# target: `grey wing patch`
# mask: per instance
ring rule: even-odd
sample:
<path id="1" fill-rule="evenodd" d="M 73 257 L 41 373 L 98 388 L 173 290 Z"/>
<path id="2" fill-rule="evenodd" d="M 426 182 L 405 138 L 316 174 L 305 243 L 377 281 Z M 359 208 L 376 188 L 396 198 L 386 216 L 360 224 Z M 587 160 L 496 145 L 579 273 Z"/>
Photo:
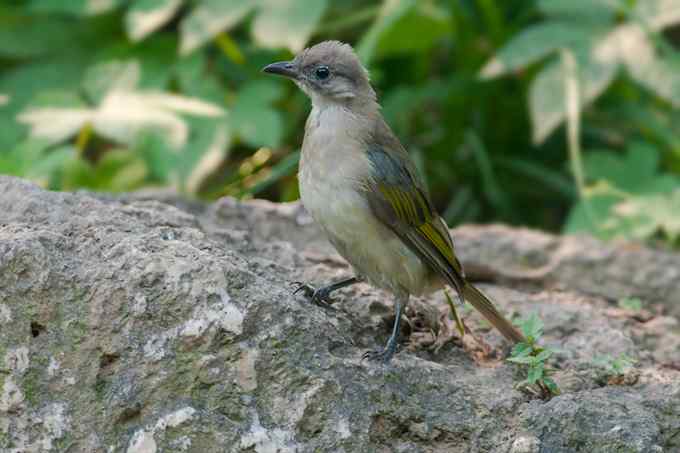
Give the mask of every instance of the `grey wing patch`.
<path id="1" fill-rule="evenodd" d="M 415 183 L 406 166 L 403 162 L 399 162 L 391 156 L 380 147 L 370 147 L 367 152 L 368 159 L 372 165 L 372 169 L 376 179 L 387 184 L 398 186 L 403 186 Z"/>

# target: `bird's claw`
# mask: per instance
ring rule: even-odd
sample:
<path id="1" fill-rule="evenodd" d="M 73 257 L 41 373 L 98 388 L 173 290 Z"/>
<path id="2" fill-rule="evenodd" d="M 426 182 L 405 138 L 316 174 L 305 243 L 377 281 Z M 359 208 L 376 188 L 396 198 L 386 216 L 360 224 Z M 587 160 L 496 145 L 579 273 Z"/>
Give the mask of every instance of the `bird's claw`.
<path id="1" fill-rule="evenodd" d="M 384 364 L 388 364 L 395 352 L 389 348 L 379 349 L 366 351 L 362 356 L 362 363 L 364 360 L 368 360 L 372 362 L 381 362 Z"/>
<path id="2" fill-rule="evenodd" d="M 303 293 L 305 297 L 310 297 L 314 294 L 315 288 L 312 286 L 299 281 L 294 281 L 290 283 L 290 285 L 296 288 L 293 290 L 293 295 L 297 294 L 301 292 Z"/>
<path id="3" fill-rule="evenodd" d="M 316 305 L 324 307 L 330 307 L 334 301 L 330 297 L 330 292 L 324 287 L 317 289 L 313 285 L 298 281 L 290 283 L 297 288 L 294 288 L 293 294 L 301 293 L 313 303 Z"/>

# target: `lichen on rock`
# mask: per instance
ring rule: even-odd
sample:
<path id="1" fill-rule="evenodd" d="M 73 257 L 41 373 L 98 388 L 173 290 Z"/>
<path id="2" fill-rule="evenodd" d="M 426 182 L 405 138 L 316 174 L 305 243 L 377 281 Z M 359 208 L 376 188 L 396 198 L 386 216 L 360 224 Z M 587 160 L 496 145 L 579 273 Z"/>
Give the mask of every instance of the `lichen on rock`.
<path id="1" fill-rule="evenodd" d="M 17 178 L 0 177 L 0 449 L 4 452 L 301 452 L 539 452 L 680 451 L 680 365 L 678 316 L 678 256 L 668 252 L 603 244 L 588 238 L 563 238 L 500 226 L 459 228 L 453 233 L 465 265 L 488 282 L 482 286 L 507 314 L 518 316 L 537 312 L 545 323 L 545 342 L 563 351 L 550 360 L 564 394 L 545 402 L 515 389 L 519 370 L 503 360 L 508 346 L 472 314 L 466 314 L 468 323 L 483 346 L 476 350 L 441 324 L 446 307 L 440 295 L 412 301 L 401 350 L 388 368 L 361 361 L 362 352 L 383 343 L 389 333 L 390 297 L 363 284 L 339 292 L 335 309 L 323 309 L 291 294 L 290 281 L 324 282 L 350 273 L 299 205 L 225 199 L 208 206 L 143 193 L 118 196 L 48 192 Z M 635 378 L 614 386 L 596 377 L 595 355 L 621 355 L 637 358 Z M 645 300 L 645 317 L 622 309 L 613 302 L 629 295 Z M 630 278 L 632 264 L 640 273 Z"/>

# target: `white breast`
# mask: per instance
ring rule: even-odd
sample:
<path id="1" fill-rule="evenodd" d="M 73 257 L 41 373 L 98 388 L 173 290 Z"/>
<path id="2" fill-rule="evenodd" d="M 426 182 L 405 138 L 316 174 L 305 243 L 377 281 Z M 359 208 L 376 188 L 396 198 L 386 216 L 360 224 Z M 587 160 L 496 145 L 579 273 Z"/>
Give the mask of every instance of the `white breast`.
<path id="1" fill-rule="evenodd" d="M 322 111 L 313 110 L 308 121 L 307 130 L 303 147 L 299 173 L 300 194 L 305 207 L 315 220 L 325 231 L 329 239 L 341 255 L 350 262 L 359 274 L 367 278 L 376 286 L 395 291 L 404 289 L 413 294 L 420 294 L 426 284 L 426 270 L 419 258 L 391 231 L 374 216 L 361 190 L 361 181 L 367 179 L 370 165 L 363 148 L 367 145 L 357 136 L 363 125 L 357 125 L 358 119 L 339 108 L 328 107 Z"/>
<path id="2" fill-rule="evenodd" d="M 352 235 L 353 231 L 371 216 L 369 207 L 364 199 L 357 191 L 360 181 L 367 176 L 368 161 L 361 149 L 361 143 L 354 137 L 346 133 L 339 136 L 337 132 L 346 128 L 343 123 L 347 122 L 342 113 L 327 109 L 322 113 L 313 110 L 309 122 L 321 120 L 320 115 L 324 116 L 322 125 L 308 126 L 308 132 L 304 141 L 299 173 L 300 192 L 303 203 L 312 216 L 328 233 L 343 239 Z"/>

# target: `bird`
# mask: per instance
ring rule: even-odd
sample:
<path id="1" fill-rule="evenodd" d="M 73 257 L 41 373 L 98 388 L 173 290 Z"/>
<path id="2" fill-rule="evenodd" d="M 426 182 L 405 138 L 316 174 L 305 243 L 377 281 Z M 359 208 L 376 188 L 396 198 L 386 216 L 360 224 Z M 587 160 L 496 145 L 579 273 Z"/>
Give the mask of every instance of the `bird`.
<path id="1" fill-rule="evenodd" d="M 302 204 L 338 252 L 352 266 L 354 276 L 318 288 L 301 282 L 298 287 L 317 304 L 329 303 L 332 291 L 363 281 L 393 294 L 395 319 L 386 346 L 365 352 L 362 358 L 388 364 L 397 350 L 401 318 L 410 297 L 427 294 L 447 286 L 454 289 L 460 302 L 467 300 L 505 337 L 513 343 L 526 341 L 522 334 L 499 312 L 489 298 L 467 280 L 462 266 L 456 255 L 448 227 L 434 206 L 423 181 L 408 153 L 382 116 L 376 92 L 371 85 L 368 72 L 350 45 L 337 41 L 323 41 L 300 52 L 292 60 L 272 63 L 263 68 L 262 72 L 291 79 L 311 100 L 311 111 L 306 122 L 298 172 L 299 191 Z"/>

